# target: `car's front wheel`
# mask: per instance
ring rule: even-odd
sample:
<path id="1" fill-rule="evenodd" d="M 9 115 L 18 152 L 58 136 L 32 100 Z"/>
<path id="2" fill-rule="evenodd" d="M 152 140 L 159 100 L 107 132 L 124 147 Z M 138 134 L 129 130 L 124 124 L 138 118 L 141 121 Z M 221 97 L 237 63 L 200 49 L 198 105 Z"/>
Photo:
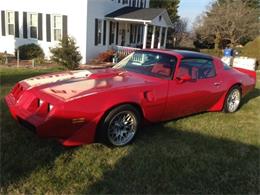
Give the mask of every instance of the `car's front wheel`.
<path id="1" fill-rule="evenodd" d="M 124 146 L 132 142 L 136 135 L 140 125 L 141 120 L 141 116 L 140 113 L 134 106 L 130 105 L 121 105 L 111 110 L 104 118 L 101 122 L 101 123 L 98 130 L 98 134 L 99 140 L 114 146 Z"/>
<path id="2" fill-rule="evenodd" d="M 241 90 L 239 86 L 233 86 L 235 87 L 231 88 L 226 98 L 225 102 L 224 111 L 228 113 L 232 113 L 237 111 L 240 105 L 241 101 Z"/>

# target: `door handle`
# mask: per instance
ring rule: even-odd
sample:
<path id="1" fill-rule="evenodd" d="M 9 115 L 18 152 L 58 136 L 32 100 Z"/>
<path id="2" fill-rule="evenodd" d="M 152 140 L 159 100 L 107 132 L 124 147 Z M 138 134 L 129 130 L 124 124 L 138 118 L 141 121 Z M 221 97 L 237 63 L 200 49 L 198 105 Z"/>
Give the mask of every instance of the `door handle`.
<path id="1" fill-rule="evenodd" d="M 215 81 L 214 86 L 220 86 L 221 84 L 221 82 L 216 82 Z"/>

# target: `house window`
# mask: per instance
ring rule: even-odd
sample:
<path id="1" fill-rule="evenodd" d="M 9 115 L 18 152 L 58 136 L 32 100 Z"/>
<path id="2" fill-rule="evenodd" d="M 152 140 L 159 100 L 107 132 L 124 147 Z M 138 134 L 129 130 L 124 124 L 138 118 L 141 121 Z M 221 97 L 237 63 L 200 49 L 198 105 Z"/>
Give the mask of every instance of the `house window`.
<path id="1" fill-rule="evenodd" d="M 98 20 L 98 44 L 101 44 L 102 36 L 102 20 Z"/>
<path id="2" fill-rule="evenodd" d="M 35 13 L 30 13 L 28 14 L 29 24 L 29 32 L 30 38 L 32 38 L 37 39 L 38 37 L 38 15 Z"/>
<path id="3" fill-rule="evenodd" d="M 128 0 L 123 0 L 123 5 L 126 4 L 128 4 Z"/>
<path id="4" fill-rule="evenodd" d="M 95 45 L 100 45 L 102 40 L 102 25 L 103 21 L 100 19 L 95 19 Z"/>
<path id="5" fill-rule="evenodd" d="M 14 12 L 12 11 L 8 11 L 7 14 L 7 23 L 8 35 L 14 35 L 15 33 L 15 25 Z"/>
<path id="6" fill-rule="evenodd" d="M 62 33 L 62 16 L 56 15 L 54 15 L 53 18 L 53 33 L 54 41 L 59 41 L 61 39 Z"/>

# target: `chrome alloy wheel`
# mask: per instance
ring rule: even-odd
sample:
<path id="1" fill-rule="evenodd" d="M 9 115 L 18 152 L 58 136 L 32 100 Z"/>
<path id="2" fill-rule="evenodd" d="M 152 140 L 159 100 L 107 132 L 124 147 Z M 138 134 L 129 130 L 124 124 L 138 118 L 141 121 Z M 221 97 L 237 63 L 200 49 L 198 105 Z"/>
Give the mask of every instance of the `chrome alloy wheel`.
<path id="1" fill-rule="evenodd" d="M 137 120 L 134 114 L 130 111 L 122 111 L 115 115 L 111 120 L 109 124 L 107 134 L 108 132 L 108 138 L 109 140 L 113 145 L 120 146 L 126 145 L 128 143 L 133 139 L 136 133 L 137 129 Z"/>
<path id="2" fill-rule="evenodd" d="M 241 98 L 241 94 L 239 90 L 240 89 L 236 89 L 236 88 L 232 90 L 228 97 L 227 102 L 227 107 L 229 112 L 235 112 L 238 108 L 240 104 Z"/>

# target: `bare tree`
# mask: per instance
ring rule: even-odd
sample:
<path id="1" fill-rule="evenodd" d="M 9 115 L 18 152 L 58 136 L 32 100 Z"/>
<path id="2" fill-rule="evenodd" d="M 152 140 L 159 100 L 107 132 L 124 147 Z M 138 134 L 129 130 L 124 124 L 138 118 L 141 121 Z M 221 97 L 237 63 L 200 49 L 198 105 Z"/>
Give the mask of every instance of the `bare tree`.
<path id="1" fill-rule="evenodd" d="M 188 20 L 185 18 L 181 18 L 177 20 L 173 25 L 173 27 L 169 34 L 170 34 L 172 38 L 173 44 L 174 47 L 179 46 L 181 42 L 185 36 L 187 32 L 187 30 Z"/>
<path id="2" fill-rule="evenodd" d="M 258 9 L 254 8 L 248 6 L 247 1 L 243 0 L 229 1 L 228 0 L 223 3 L 216 2 L 211 5 L 206 13 L 202 17 L 197 20 L 197 24 L 194 27 L 196 32 L 200 37 L 202 39 L 214 39 L 215 48 L 219 48 L 220 43 L 224 41 L 230 42 L 233 45 L 240 44 L 243 39 L 254 39 L 259 33 L 259 26 Z"/>

